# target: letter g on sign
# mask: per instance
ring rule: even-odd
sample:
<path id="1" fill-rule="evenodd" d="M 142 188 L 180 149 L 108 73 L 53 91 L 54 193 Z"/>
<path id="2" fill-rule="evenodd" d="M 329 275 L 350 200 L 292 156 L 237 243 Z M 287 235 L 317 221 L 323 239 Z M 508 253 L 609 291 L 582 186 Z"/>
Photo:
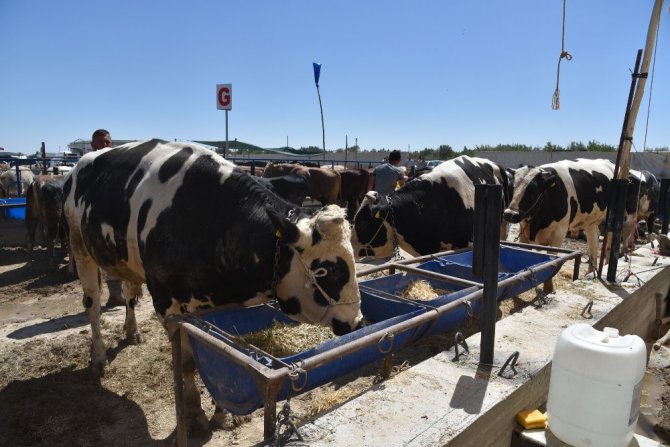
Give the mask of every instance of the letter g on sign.
<path id="1" fill-rule="evenodd" d="M 218 84 L 216 87 L 216 92 L 217 110 L 232 110 L 232 84 Z"/>

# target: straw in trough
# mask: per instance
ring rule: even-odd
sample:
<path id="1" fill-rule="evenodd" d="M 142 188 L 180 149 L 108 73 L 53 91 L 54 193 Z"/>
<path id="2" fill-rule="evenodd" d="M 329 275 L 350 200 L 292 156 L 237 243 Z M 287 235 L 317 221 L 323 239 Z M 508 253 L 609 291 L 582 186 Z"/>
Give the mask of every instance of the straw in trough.
<path id="1" fill-rule="evenodd" d="M 242 336 L 243 340 L 259 348 L 276 357 L 283 357 L 292 355 L 312 348 L 322 343 L 335 337 L 331 329 L 327 327 L 319 326 L 305 323 L 297 324 L 285 324 L 274 320 L 272 326 L 264 329 L 246 334 Z"/>
<path id="2" fill-rule="evenodd" d="M 402 293 L 402 297 L 417 300 L 431 300 L 448 293 L 448 291 L 443 289 L 434 289 L 427 281 L 421 280 L 416 280 L 411 282 L 408 286 Z"/>

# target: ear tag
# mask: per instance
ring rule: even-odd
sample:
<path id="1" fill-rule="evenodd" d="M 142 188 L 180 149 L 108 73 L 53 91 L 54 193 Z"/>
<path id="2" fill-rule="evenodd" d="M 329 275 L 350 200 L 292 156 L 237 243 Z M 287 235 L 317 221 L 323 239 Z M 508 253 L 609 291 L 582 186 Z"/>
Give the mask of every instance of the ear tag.
<path id="1" fill-rule="evenodd" d="M 283 236 L 280 230 L 278 229 L 277 229 L 275 234 L 278 239 L 282 239 L 283 237 Z"/>
<path id="2" fill-rule="evenodd" d="M 376 220 L 377 219 L 380 219 L 380 211 L 378 210 L 375 215 Z"/>

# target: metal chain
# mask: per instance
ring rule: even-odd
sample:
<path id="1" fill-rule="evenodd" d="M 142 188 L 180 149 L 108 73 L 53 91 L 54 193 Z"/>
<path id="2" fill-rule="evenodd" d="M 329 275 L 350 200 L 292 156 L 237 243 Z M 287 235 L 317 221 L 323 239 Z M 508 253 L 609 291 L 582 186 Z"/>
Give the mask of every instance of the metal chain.
<path id="1" fill-rule="evenodd" d="M 391 201 L 389 196 L 386 197 L 389 208 L 389 212 L 391 217 L 391 227 L 393 235 L 392 234 L 393 254 L 392 261 L 404 260 L 406 258 L 400 254 L 400 252 L 395 224 L 395 218 L 393 208 L 391 204 Z"/>
<path id="2" fill-rule="evenodd" d="M 271 290 L 272 298 L 276 300 L 277 299 L 276 288 L 279 281 L 279 265 L 280 253 L 281 245 L 280 238 L 276 238 L 276 246 L 274 256 L 273 272 L 273 276 L 271 284 Z"/>
<path id="3" fill-rule="evenodd" d="M 281 410 L 277 416 L 273 438 L 272 447 L 281 447 L 291 440 L 294 433 L 300 442 L 305 442 L 302 436 L 295 425 L 291 420 L 290 415 L 291 417 L 290 401 L 293 393 L 294 383 L 299 377 L 300 372 L 303 369 L 294 363 L 292 363 L 289 368 L 289 377 L 291 381 L 287 398 L 283 405 Z"/>

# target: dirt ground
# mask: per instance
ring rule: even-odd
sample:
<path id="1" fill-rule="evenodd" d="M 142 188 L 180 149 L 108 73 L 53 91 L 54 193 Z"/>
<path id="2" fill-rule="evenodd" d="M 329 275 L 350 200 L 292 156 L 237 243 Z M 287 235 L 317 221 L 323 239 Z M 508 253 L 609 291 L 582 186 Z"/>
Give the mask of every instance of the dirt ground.
<path id="1" fill-rule="evenodd" d="M 155 317 L 150 297 L 146 291 L 137 310 L 138 324 L 145 342 L 131 346 L 123 341 L 124 308 L 104 310 L 102 327 L 109 361 L 105 376 L 99 381 L 89 375 L 90 328 L 81 303 L 82 293 L 78 280 L 67 272 L 66 261 L 62 259 L 56 271 L 48 270 L 46 251 L 37 249 L 32 265 L 24 249 L 13 245 L 0 237 L 0 446 L 171 446 L 176 424 L 170 346 L 163 328 Z M 378 381 L 379 364 L 373 364 L 333 383 L 292 399 L 291 411 L 297 424 L 367 390 Z M 188 439 L 191 446 L 262 445 L 263 421 L 262 409 L 249 416 L 234 419 L 226 429 L 213 429 L 204 436 Z M 670 441 L 670 375 L 664 369 L 650 371 L 650 396 L 660 402 L 651 407 L 641 424 L 644 435 Z M 419 344 L 394 355 L 394 374 L 451 346 L 455 334 L 449 333 L 421 340 Z M 520 310 L 535 297 L 532 291 L 501 305 L 501 317 Z M 200 382 L 203 405 L 210 418 L 214 409 L 205 387 Z M 568 273 L 561 273 L 556 280 L 558 287 L 569 286 Z M 0 222 L 0 236 L 7 230 L 7 222 Z M 582 241 L 569 241 L 574 247 L 585 248 Z M 476 325 L 463 332 L 466 336 L 478 330 Z M 571 271 L 571 262 L 565 271 Z"/>

